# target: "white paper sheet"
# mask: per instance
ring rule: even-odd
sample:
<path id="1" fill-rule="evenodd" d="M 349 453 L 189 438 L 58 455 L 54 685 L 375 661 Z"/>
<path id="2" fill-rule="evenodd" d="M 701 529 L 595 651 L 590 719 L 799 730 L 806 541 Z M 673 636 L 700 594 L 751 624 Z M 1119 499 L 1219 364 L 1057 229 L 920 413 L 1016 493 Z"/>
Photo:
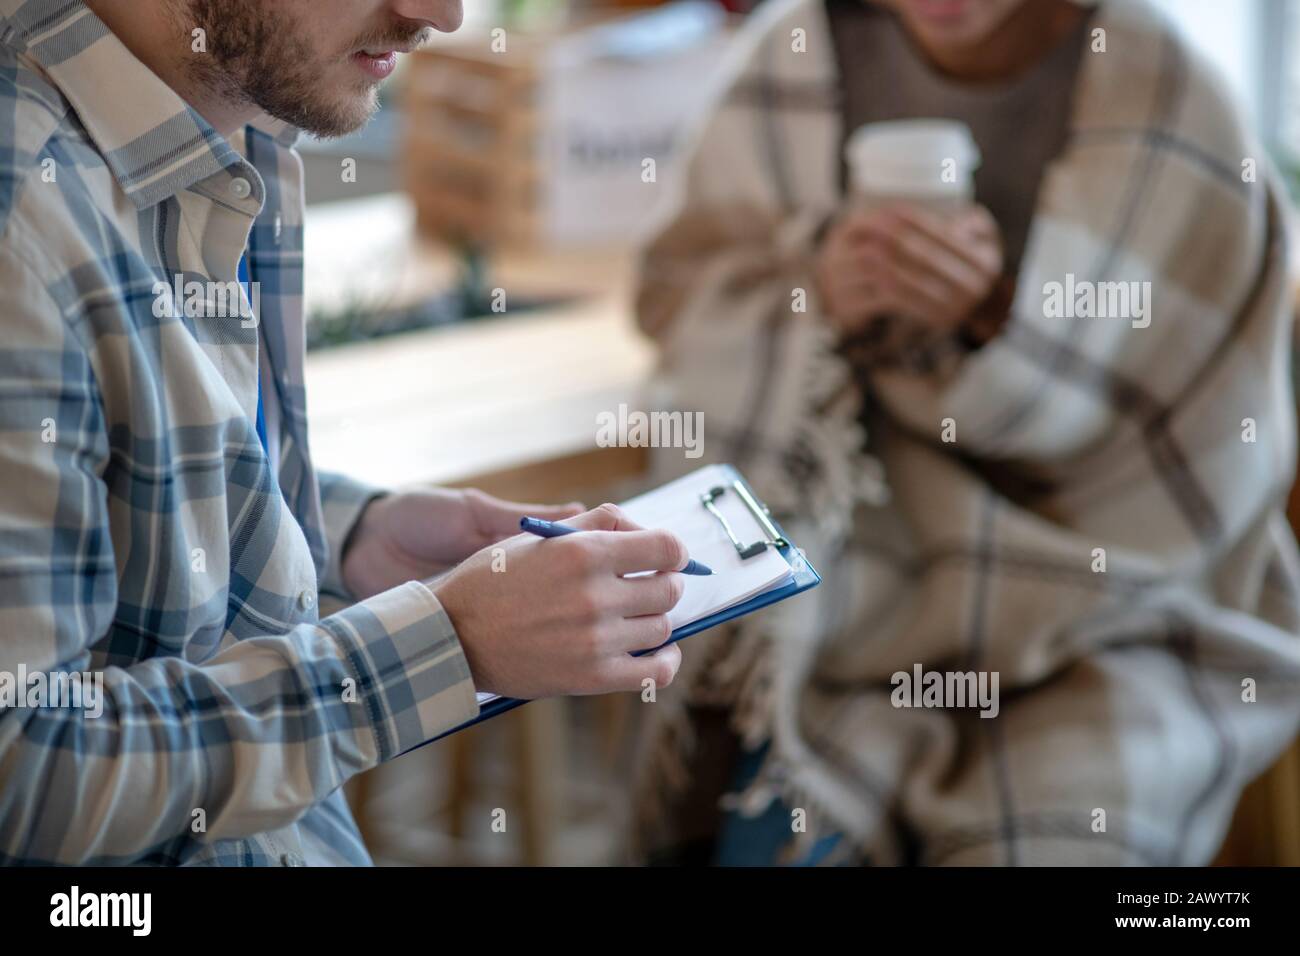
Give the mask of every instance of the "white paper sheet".
<path id="1" fill-rule="evenodd" d="M 681 537 L 692 558 L 709 566 L 715 573 L 710 576 L 685 575 L 686 587 L 682 599 L 668 615 L 674 629 L 743 602 L 786 581 L 791 575 L 790 565 L 773 547 L 743 561 L 719 522 L 701 503 L 701 495 L 716 485 L 727 489 L 713 504 L 724 515 L 739 539 L 746 545 L 765 538 L 762 528 L 728 481 L 729 471 L 719 465 L 710 465 L 620 505 L 632 520 L 647 528 L 666 528 Z"/>
<path id="2" fill-rule="evenodd" d="M 645 528 L 666 528 L 681 537 L 691 557 L 710 567 L 715 573 L 709 576 L 683 575 L 686 586 L 681 600 L 667 616 L 675 629 L 736 605 L 786 582 L 792 575 L 789 563 L 771 546 L 760 554 L 743 561 L 718 520 L 702 505 L 701 495 L 719 484 L 727 489 L 714 503 L 745 546 L 765 538 L 764 531 L 729 482 L 729 472 L 722 466 L 712 464 L 624 503 L 620 505 L 631 519 Z M 499 695 L 480 693 L 476 696 L 481 706 Z"/>

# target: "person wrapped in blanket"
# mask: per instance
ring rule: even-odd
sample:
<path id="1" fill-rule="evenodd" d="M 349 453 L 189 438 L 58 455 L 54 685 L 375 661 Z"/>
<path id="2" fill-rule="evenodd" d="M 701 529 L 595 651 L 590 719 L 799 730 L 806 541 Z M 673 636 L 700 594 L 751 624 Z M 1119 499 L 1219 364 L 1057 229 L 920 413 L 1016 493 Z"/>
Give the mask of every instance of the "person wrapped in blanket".
<path id="1" fill-rule="evenodd" d="M 669 223 L 645 253 L 637 304 L 640 326 L 659 342 L 675 408 L 703 412 L 705 459 L 735 462 L 825 577 L 823 587 L 699 640 L 675 687 L 648 711 L 635 834 L 643 860 L 731 864 L 1205 864 L 1217 854 L 1242 789 L 1294 739 L 1300 722 L 1300 560 L 1281 506 L 1295 473 L 1294 408 L 1289 363 L 1293 308 L 1281 194 L 1263 154 L 1214 76 L 1161 16 L 1140 0 L 1083 5 L 1055 0 L 767 0 L 745 25 L 718 99 L 696 131 Z M 932 116 L 966 123 L 982 154 L 971 206 L 946 214 L 912 205 L 851 203 L 842 158 L 846 137 L 866 122 Z M 654 457 L 660 479 L 700 465 L 666 449 Z"/>

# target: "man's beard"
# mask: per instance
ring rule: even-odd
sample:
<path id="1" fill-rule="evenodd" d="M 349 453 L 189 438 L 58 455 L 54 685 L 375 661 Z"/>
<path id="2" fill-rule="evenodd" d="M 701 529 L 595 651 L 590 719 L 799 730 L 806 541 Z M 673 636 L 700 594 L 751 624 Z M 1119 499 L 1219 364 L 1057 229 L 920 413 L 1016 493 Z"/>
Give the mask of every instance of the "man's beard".
<path id="1" fill-rule="evenodd" d="M 178 0 L 176 15 L 188 39 L 196 27 L 204 30 L 207 53 L 190 52 L 185 65 L 194 79 L 229 102 L 253 105 L 272 116 L 319 137 L 339 137 L 363 126 L 377 108 L 377 86 L 367 89 L 359 73 L 354 89 L 331 88 L 323 84 L 324 73 L 347 57 L 347 52 L 322 51 L 312 48 L 307 30 L 280 3 L 255 0 Z M 359 37 L 352 50 L 373 40 L 375 46 L 409 44 L 425 31 L 397 26 L 376 37 Z"/>

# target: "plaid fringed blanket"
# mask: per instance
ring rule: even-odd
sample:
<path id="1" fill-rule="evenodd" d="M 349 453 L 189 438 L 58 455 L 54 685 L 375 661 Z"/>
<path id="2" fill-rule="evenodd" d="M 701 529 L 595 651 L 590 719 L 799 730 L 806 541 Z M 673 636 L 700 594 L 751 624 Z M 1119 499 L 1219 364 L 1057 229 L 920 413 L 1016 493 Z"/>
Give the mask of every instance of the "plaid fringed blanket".
<path id="1" fill-rule="evenodd" d="M 776 797 L 806 815 L 796 846 L 828 833 L 844 834 L 842 859 L 931 863 L 1205 863 L 1216 852 L 1241 789 L 1295 736 L 1300 715 L 1300 561 L 1279 504 L 1294 474 L 1295 432 L 1288 353 L 1292 321 L 1282 209 L 1264 158 L 1214 81 L 1158 17 L 1140 2 L 1105 4 L 1094 15 L 1106 49 L 1084 53 L 1066 149 L 1046 169 L 1009 319 L 993 342 L 929 372 L 845 360 L 818 311 L 809 264 L 819 226 L 840 207 L 838 79 L 820 0 L 770 0 L 748 26 L 725 92 L 700 132 L 676 217 L 647 252 L 638 304 L 641 325 L 661 342 L 675 407 L 704 412 L 706 460 L 735 461 L 826 575 L 824 587 L 729 630 L 692 641 L 679 681 L 653 706 L 640 792 L 645 841 L 689 762 L 689 702 L 727 706 L 734 727 L 750 745 L 772 742 L 759 779 L 734 804 L 755 813 Z M 919 674 L 998 676 L 997 716 L 901 684 Z M 1121 289 L 1150 292 L 1146 316 L 1114 317 L 1078 290 L 1114 301 Z M 676 452 L 658 456 L 661 477 L 700 465 Z"/>

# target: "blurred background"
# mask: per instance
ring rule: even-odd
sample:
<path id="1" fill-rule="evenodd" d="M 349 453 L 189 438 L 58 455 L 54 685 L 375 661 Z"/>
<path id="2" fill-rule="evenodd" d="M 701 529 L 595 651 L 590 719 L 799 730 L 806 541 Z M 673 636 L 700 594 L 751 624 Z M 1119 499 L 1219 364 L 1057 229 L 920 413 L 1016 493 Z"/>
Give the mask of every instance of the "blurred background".
<path id="1" fill-rule="evenodd" d="M 307 176 L 308 390 L 316 464 L 380 484 L 471 484 L 517 500 L 617 500 L 636 491 L 645 462 L 642 449 L 594 447 L 596 415 L 624 404 L 646 408 L 655 350 L 635 329 L 629 304 L 636 251 L 662 221 L 687 131 L 706 105 L 736 30 L 757 3 L 713 0 L 469 0 L 464 29 L 405 59 L 372 124 L 346 139 L 303 144 Z M 622 697 L 539 702 L 411 754 L 352 781 L 348 791 L 372 853 L 380 864 L 602 864 L 622 861 L 637 702 Z M 1296 195 L 1300 190 L 1300 0 L 1154 0 L 1224 77 Z M 1295 748 L 1249 792 L 1220 859 L 1226 862 L 1300 864 L 1300 758 Z M 508 815 L 504 834 L 490 826 L 498 808 Z"/>

